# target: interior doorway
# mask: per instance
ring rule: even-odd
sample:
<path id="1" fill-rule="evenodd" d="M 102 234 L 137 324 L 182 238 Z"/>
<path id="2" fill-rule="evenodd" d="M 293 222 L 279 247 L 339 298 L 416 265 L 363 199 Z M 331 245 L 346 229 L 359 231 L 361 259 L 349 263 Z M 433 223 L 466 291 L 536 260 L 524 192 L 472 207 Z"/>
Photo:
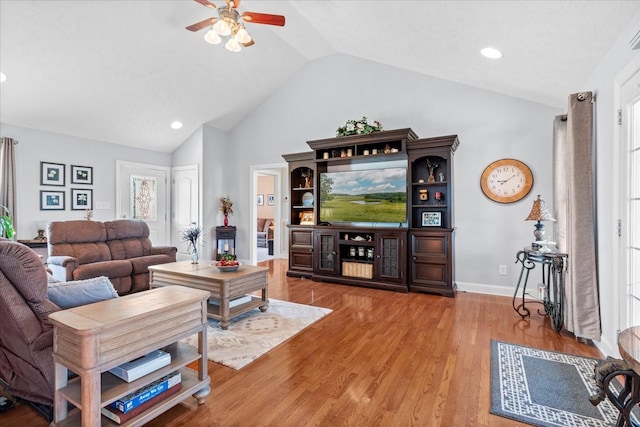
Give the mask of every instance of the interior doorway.
<path id="1" fill-rule="evenodd" d="M 251 242 L 250 259 L 253 265 L 260 260 L 274 259 L 283 257 L 281 251 L 285 244 L 283 238 L 286 232 L 286 226 L 283 222 L 282 213 L 282 204 L 287 200 L 282 196 L 287 193 L 283 191 L 283 170 L 288 170 L 286 165 L 275 164 L 277 165 L 257 165 L 251 167 L 251 192 L 252 196 L 251 211 Z M 265 227 L 265 219 L 271 221 L 273 225 Z"/>

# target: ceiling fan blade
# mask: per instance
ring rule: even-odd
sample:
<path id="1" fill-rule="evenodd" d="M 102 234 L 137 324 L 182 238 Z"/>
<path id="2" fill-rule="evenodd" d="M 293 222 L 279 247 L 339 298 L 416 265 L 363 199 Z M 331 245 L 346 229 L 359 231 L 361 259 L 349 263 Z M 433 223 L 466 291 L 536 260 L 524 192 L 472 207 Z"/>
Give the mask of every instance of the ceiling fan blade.
<path id="1" fill-rule="evenodd" d="M 253 23 L 273 25 L 278 26 L 285 26 L 285 17 L 281 15 L 277 15 L 267 14 L 252 12 L 244 12 L 242 15 L 243 20 L 247 22 Z"/>
<path id="2" fill-rule="evenodd" d="M 196 32 L 202 29 L 213 25 L 218 19 L 216 18 L 208 18 L 204 20 L 186 27 L 187 30 L 191 31 Z"/>
<path id="3" fill-rule="evenodd" d="M 217 7 L 212 3 L 206 0 L 193 0 L 199 3 L 204 6 L 211 8 L 215 10 L 217 10 Z"/>
<path id="4" fill-rule="evenodd" d="M 246 43 L 240 43 L 245 47 L 249 47 L 254 45 L 255 43 L 253 39 L 248 42 Z"/>
<path id="5" fill-rule="evenodd" d="M 226 0 L 227 5 L 231 8 L 237 8 L 239 5 L 241 1 L 242 0 Z"/>

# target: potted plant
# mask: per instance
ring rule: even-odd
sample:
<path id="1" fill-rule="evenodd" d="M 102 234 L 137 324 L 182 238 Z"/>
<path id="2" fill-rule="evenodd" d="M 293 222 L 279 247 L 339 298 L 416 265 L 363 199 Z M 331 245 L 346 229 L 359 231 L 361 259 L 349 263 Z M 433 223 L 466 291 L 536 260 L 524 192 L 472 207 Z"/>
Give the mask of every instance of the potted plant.
<path id="1" fill-rule="evenodd" d="M 6 237 L 12 239 L 15 233 L 15 231 L 10 213 L 7 207 L 3 205 L 0 205 L 2 215 L 0 215 L 0 237 Z"/>

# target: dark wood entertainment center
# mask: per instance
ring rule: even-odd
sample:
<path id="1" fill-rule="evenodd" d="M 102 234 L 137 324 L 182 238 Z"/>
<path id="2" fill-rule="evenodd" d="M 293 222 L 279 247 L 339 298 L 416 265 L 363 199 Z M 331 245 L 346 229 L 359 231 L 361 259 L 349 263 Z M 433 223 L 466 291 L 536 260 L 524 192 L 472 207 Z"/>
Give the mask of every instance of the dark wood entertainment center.
<path id="1" fill-rule="evenodd" d="M 289 165 L 290 201 L 289 252 L 289 268 L 287 275 L 331 282 L 405 292 L 431 292 L 453 297 L 455 289 L 454 272 L 453 155 L 460 143 L 456 135 L 419 139 L 411 129 L 408 128 L 306 142 L 313 151 L 282 155 Z M 320 175 L 332 168 L 366 164 L 374 168 L 378 162 L 401 161 L 406 167 L 406 221 L 395 226 L 388 224 L 380 227 L 349 223 L 320 223 Z"/>

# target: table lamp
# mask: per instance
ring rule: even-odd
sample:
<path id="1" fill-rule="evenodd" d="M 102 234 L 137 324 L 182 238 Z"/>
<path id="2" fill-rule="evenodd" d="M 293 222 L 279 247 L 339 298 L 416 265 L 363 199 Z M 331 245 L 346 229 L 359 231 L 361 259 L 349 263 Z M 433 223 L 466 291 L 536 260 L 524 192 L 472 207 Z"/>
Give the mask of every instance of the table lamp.
<path id="1" fill-rule="evenodd" d="M 536 221 L 534 235 L 536 237 L 536 241 L 532 245 L 534 249 L 543 247 L 546 242 L 544 238 L 545 233 L 544 226 L 540 221 L 557 221 L 552 216 L 545 204 L 544 200 L 542 200 L 539 194 L 534 202 L 531 211 L 526 219 L 528 221 Z"/>

